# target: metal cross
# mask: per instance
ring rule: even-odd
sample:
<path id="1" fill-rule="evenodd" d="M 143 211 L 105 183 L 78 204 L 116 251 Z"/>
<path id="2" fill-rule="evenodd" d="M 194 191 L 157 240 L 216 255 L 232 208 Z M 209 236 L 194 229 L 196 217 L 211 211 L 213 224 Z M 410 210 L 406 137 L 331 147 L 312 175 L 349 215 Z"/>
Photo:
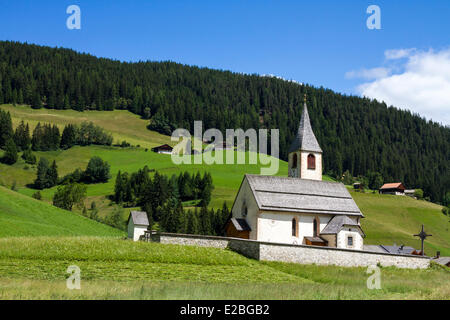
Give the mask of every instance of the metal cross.
<path id="1" fill-rule="evenodd" d="M 413 235 L 419 237 L 421 240 L 421 254 L 423 257 L 424 253 L 424 241 L 427 237 L 432 236 L 431 234 L 427 234 L 424 230 L 424 225 L 422 225 L 422 228 L 419 234 Z"/>

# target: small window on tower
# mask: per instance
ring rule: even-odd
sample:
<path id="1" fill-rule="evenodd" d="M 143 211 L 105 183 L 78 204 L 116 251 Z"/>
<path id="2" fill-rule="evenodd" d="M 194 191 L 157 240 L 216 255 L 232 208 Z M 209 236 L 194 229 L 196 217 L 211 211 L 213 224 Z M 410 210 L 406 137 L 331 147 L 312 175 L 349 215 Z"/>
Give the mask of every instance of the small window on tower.
<path id="1" fill-rule="evenodd" d="M 297 168 L 297 164 L 298 160 L 297 155 L 295 152 L 292 158 L 292 168 Z"/>
<path id="2" fill-rule="evenodd" d="M 350 236 L 347 238 L 348 242 L 348 247 L 352 247 L 353 245 L 353 238 L 354 237 Z"/>
<path id="3" fill-rule="evenodd" d="M 314 170 L 316 169 L 316 165 L 315 156 L 313 154 L 309 154 L 307 158 L 308 169 Z"/>

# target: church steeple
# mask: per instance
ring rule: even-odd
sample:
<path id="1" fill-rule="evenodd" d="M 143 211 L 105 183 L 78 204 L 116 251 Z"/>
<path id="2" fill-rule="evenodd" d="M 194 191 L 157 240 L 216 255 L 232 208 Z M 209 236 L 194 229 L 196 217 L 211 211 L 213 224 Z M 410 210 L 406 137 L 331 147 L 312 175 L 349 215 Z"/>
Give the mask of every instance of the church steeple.
<path id="1" fill-rule="evenodd" d="M 289 155 L 289 176 L 307 179 L 322 180 L 322 150 L 315 136 L 311 125 L 305 96 L 304 106 L 296 136 L 288 151 Z"/>

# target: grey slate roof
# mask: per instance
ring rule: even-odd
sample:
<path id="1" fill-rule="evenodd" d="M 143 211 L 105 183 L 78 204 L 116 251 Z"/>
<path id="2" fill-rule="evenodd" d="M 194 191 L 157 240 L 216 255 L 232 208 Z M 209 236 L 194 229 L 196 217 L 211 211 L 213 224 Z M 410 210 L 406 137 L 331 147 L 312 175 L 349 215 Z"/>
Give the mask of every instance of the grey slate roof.
<path id="1" fill-rule="evenodd" d="M 295 212 L 319 214 L 364 216 L 361 212 L 344 185 L 340 183 L 305 179 L 245 174 L 245 178 L 248 182 L 260 210 L 265 210 Z"/>
<path id="2" fill-rule="evenodd" d="M 386 250 L 381 247 L 383 246 L 377 245 L 363 245 L 363 250 L 366 251 L 376 252 L 380 253 L 384 253 L 388 252 Z"/>
<path id="3" fill-rule="evenodd" d="M 361 227 L 354 221 L 347 216 L 343 215 L 339 215 L 332 218 L 320 234 L 336 234 L 340 232 L 343 227 L 348 226 L 355 226 L 359 228 L 362 231 Z"/>
<path id="4" fill-rule="evenodd" d="M 304 103 L 304 107 L 301 118 L 297 134 L 289 149 L 289 153 L 300 150 L 316 152 L 322 152 L 322 151 L 312 129 L 312 128 L 306 103 Z"/>
<path id="5" fill-rule="evenodd" d="M 131 211 L 130 214 L 128 221 L 131 219 L 132 219 L 134 225 L 138 225 L 147 226 L 149 225 L 148 217 L 146 212 L 136 211 Z"/>
<path id="6" fill-rule="evenodd" d="M 251 229 L 249 225 L 248 224 L 245 219 L 239 218 L 231 218 L 231 222 L 232 222 L 237 231 L 251 231 Z"/>
<path id="7" fill-rule="evenodd" d="M 390 246 L 384 245 L 380 245 L 386 252 L 396 254 L 412 254 L 412 252 L 416 250 L 415 248 L 406 246 L 400 246 L 393 244 L 395 245 Z"/>
<path id="8" fill-rule="evenodd" d="M 448 266 L 448 265 L 450 262 L 450 257 L 439 257 L 441 258 L 437 258 L 433 259 L 433 261 L 441 265 L 443 265 Z"/>

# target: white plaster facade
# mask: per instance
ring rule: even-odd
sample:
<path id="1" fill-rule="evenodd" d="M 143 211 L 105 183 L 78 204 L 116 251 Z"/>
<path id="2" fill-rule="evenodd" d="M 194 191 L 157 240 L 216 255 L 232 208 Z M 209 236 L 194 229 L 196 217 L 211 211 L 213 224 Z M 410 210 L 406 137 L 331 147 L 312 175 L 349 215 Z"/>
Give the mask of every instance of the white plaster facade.
<path id="1" fill-rule="evenodd" d="M 145 231 L 147 230 L 148 226 L 144 225 L 135 225 L 132 220 L 133 219 L 129 219 L 128 224 L 127 231 L 128 229 L 128 237 L 129 239 L 133 239 L 133 241 L 138 241 L 141 235 L 144 235 Z"/>
<path id="2" fill-rule="evenodd" d="M 289 172 L 288 176 L 290 177 L 306 179 L 318 180 L 322 180 L 322 169 L 323 171 L 322 162 L 322 154 L 317 152 L 299 151 L 290 153 L 288 156 L 289 160 L 288 162 L 289 164 Z M 307 157 L 311 154 L 315 157 L 315 169 L 308 169 Z M 294 155 L 298 156 L 297 157 L 297 165 L 294 164 Z"/>

